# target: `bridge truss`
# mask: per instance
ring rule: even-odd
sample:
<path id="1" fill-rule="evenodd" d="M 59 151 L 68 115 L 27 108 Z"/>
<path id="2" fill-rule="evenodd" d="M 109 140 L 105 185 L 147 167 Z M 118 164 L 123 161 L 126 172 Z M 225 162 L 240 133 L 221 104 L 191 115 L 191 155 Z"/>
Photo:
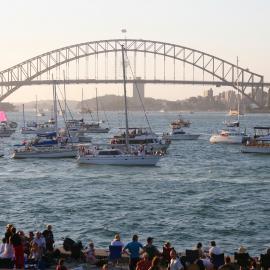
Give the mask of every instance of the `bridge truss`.
<path id="1" fill-rule="evenodd" d="M 121 51 L 121 46 L 123 43 L 128 53 L 133 54 L 131 64 L 133 71 L 133 78 L 129 79 L 129 83 L 137 80 L 139 62 L 138 55 L 143 55 L 141 63 L 141 78 L 143 83 L 178 84 L 213 84 L 217 86 L 227 85 L 232 87 L 243 95 L 247 97 L 260 107 L 264 106 L 263 94 L 261 94 L 261 100 L 255 97 L 257 92 L 263 93 L 263 89 L 265 85 L 263 76 L 229 62 L 220 58 L 204 52 L 179 45 L 163 42 L 138 39 L 113 39 L 88 42 L 73 45 L 54 50 L 34 57 L 0 72 L 0 102 L 22 86 L 29 85 L 50 84 L 55 80 L 59 83 L 63 83 L 65 79 L 67 83 L 118 83 L 122 81 L 117 72 L 120 65 L 118 59 L 118 55 Z M 83 58 L 85 65 L 84 78 L 81 78 L 80 69 L 80 62 Z M 191 79 L 186 78 L 186 66 L 192 67 L 188 74 L 191 74 Z M 102 60 L 103 66 L 102 79 L 99 66 Z M 70 78 L 70 72 L 71 68 L 75 74 L 75 78 Z M 65 78 L 60 81 L 61 71 L 65 72 Z M 110 72 L 109 63 L 114 66 L 113 72 Z M 150 56 L 151 58 L 151 64 L 147 63 Z M 91 75 L 88 69 L 92 69 L 93 73 Z M 148 71 L 151 69 L 151 79 Z M 200 79 L 198 79 L 198 71 L 200 74 Z M 105 56 L 101 61 L 101 55 Z M 181 79 L 178 78 L 181 72 Z M 54 73 L 54 80 L 51 78 Z M 109 59 L 108 55 L 113 57 Z"/>

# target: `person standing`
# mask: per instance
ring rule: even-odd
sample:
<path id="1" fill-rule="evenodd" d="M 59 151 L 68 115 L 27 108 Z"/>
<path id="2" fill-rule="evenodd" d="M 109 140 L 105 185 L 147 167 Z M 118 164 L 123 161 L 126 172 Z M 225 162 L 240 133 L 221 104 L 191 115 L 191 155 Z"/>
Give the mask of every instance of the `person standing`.
<path id="1" fill-rule="evenodd" d="M 129 269 L 131 270 L 135 270 L 137 263 L 140 259 L 140 249 L 143 249 L 143 245 L 139 242 L 138 241 L 138 235 L 133 235 L 132 240 L 132 242 L 130 242 L 124 247 L 123 251 L 129 250 L 128 251 L 130 256 L 129 265 Z"/>
<path id="2" fill-rule="evenodd" d="M 153 244 L 153 242 L 154 238 L 150 237 L 147 238 L 147 243 L 144 247 L 144 251 L 148 254 L 149 260 L 151 260 L 152 261 L 155 256 L 160 256 L 161 254 L 157 248 Z"/>
<path id="3" fill-rule="evenodd" d="M 120 238 L 120 234 L 116 234 L 114 238 L 111 242 L 111 245 L 114 246 L 121 246 L 123 249 L 124 245 Z"/>
<path id="4" fill-rule="evenodd" d="M 10 242 L 13 246 L 15 257 L 15 264 L 17 269 L 25 268 L 24 267 L 24 254 L 22 240 L 18 233 L 16 232 L 16 228 L 14 227 L 10 230 L 12 231 L 12 235 L 10 238 Z"/>
<path id="5" fill-rule="evenodd" d="M 45 240 L 46 244 L 46 251 L 53 252 L 54 236 L 52 231 L 52 227 L 51 225 L 47 225 L 47 229 L 43 231 L 43 233 L 42 234 Z"/>

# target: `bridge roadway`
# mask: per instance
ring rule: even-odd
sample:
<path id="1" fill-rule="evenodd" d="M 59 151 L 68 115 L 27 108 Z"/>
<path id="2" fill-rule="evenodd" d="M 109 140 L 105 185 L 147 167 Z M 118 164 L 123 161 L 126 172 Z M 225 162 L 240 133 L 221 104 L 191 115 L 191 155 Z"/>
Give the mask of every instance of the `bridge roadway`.
<path id="1" fill-rule="evenodd" d="M 29 81 L 31 80 L 20 81 L 0 82 L 0 86 L 24 86 L 39 85 L 60 84 L 117 84 L 122 84 L 124 80 L 112 79 L 77 79 L 59 80 L 35 80 Z M 127 79 L 126 83 L 132 83 L 155 84 L 171 84 L 194 85 L 213 85 L 218 87 L 225 86 L 229 86 L 233 87 L 236 86 L 233 82 L 213 81 L 204 81 L 182 80 L 145 80 L 141 79 L 139 80 L 135 80 Z M 237 84 L 241 87 L 259 87 L 263 86 L 266 87 L 270 87 L 270 82 L 259 83 L 249 82 L 240 82 Z"/>

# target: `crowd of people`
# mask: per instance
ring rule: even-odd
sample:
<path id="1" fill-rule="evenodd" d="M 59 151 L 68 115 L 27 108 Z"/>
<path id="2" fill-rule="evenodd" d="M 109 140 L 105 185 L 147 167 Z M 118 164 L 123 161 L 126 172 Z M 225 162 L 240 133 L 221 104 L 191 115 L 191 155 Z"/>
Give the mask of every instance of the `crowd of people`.
<path id="1" fill-rule="evenodd" d="M 5 234 L 0 245 L 0 260 L 10 259 L 14 259 L 15 265 L 18 270 L 24 268 L 25 261 L 32 260 L 39 261 L 44 254 L 53 253 L 54 249 L 54 237 L 51 225 L 47 225 L 47 228 L 43 232 L 37 231 L 35 233 L 31 231 L 26 234 L 21 230 L 17 231 L 15 226 L 11 224 L 7 224 Z"/>
<path id="2" fill-rule="evenodd" d="M 138 239 L 138 235 L 133 235 L 131 242 L 124 244 L 120 239 L 120 235 L 116 233 L 115 237 L 111 243 L 111 246 L 121 246 L 122 250 L 122 254 L 128 254 L 129 258 L 129 270 L 158 270 L 162 269 L 173 270 L 234 270 L 238 269 L 243 270 L 256 270 L 258 263 L 258 258 L 253 258 L 249 256 L 247 249 L 241 246 L 236 253 L 238 257 L 234 258 L 236 263 L 231 263 L 231 256 L 224 256 L 224 251 L 218 246 L 217 246 L 215 241 L 211 241 L 208 248 L 204 249 L 202 243 L 200 242 L 191 250 L 189 250 L 190 254 L 185 253 L 181 254 L 177 253 L 175 249 L 170 242 L 165 242 L 161 251 L 153 244 L 154 238 L 148 237 L 145 245 L 141 244 Z M 91 258 L 89 258 L 91 262 L 96 262 L 95 251 L 93 243 L 92 242 L 91 253 Z M 270 249 L 267 249 L 266 254 L 269 258 L 269 264 L 270 262 Z M 106 264 L 105 267 L 109 267 Z"/>
<path id="3" fill-rule="evenodd" d="M 222 249 L 216 245 L 216 241 L 211 241 L 209 248 L 205 249 L 200 241 L 192 250 L 187 250 L 185 254 L 178 254 L 170 242 L 165 242 L 161 250 L 154 245 L 154 238 L 148 237 L 145 246 L 140 242 L 138 235 L 133 235 L 132 240 L 126 244 L 121 241 L 120 234 L 116 234 L 113 240 L 111 241 L 110 246 L 120 248 L 120 255 L 124 254 L 129 257 L 129 270 L 158 270 L 162 269 L 173 270 L 236 270 L 235 264 L 231 263 L 231 258 L 228 256 L 225 257 Z M 11 224 L 7 224 L 5 233 L 0 246 L 0 262 L 7 259 L 14 260 L 16 269 L 20 269 L 24 268 L 26 262 L 33 260 L 36 262 L 40 261 L 44 255 L 55 254 L 54 237 L 51 225 L 47 225 L 46 229 L 42 232 L 40 231 L 24 233 L 23 231 L 17 231 L 15 227 Z M 250 257 L 246 249 L 242 245 L 238 250 L 238 258 L 234 258 L 239 260 L 238 266 L 240 266 L 240 270 L 255 270 L 258 262 L 256 258 Z M 82 259 L 89 264 L 98 265 L 100 262 L 95 250 L 94 243 L 89 241 L 88 246 L 81 251 Z M 55 270 L 68 270 L 64 263 L 64 261 L 61 257 Z M 265 253 L 269 258 L 269 269 L 270 267 L 270 249 Z M 105 261 L 102 270 L 108 270 L 108 265 Z M 38 266 L 39 269 L 44 269 L 46 267 Z M 117 262 L 113 261 L 113 267 Z M 243 257 L 245 261 L 243 264 Z M 218 259 L 220 256 L 221 260 Z"/>

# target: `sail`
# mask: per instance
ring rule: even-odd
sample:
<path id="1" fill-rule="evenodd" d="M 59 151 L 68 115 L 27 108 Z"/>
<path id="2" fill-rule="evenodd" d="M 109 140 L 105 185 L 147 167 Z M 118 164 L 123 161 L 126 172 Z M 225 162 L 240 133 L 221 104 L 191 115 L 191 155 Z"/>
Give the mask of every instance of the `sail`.
<path id="1" fill-rule="evenodd" d="M 0 111 L 0 122 L 4 122 L 7 121 L 7 117 L 5 112 L 4 111 Z"/>

